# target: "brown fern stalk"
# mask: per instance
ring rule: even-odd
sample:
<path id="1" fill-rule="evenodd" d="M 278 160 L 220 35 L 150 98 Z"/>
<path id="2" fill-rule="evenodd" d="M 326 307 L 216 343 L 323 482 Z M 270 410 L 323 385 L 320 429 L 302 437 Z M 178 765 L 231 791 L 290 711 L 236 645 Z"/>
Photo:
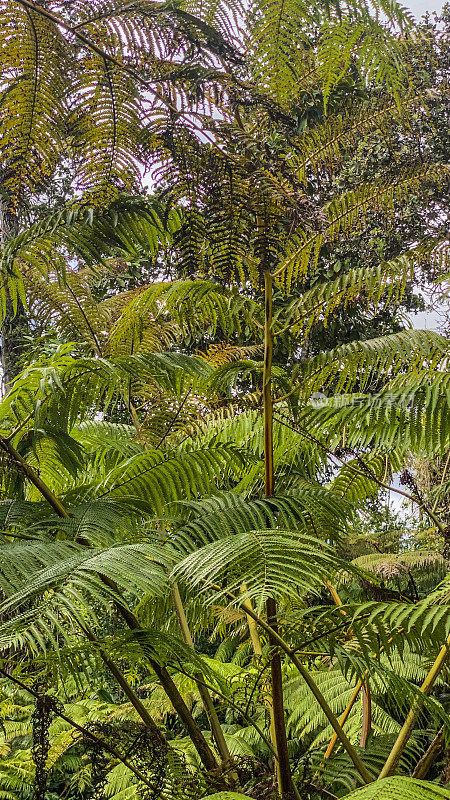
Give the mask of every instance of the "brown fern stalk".
<path id="1" fill-rule="evenodd" d="M 271 497 L 274 492 L 273 433 L 273 404 L 271 375 L 273 347 L 272 313 L 273 280 L 270 271 L 266 270 L 264 274 L 265 290 L 264 366 L 263 375 L 264 439 L 265 491 L 265 497 Z M 289 760 L 284 709 L 281 659 L 276 640 L 269 633 L 269 641 L 273 651 L 271 657 L 272 709 L 274 734 L 278 758 L 277 767 L 278 780 L 281 797 L 285 800 L 295 796 L 295 792 Z M 267 622 L 274 631 L 278 631 L 276 604 L 274 598 L 268 598 L 266 602 Z"/>
<path id="2" fill-rule="evenodd" d="M 412 777 L 419 780 L 424 780 L 426 777 L 431 767 L 440 755 L 444 747 L 445 742 L 444 737 L 444 728 L 441 727 L 427 750 L 417 764 L 413 772 Z"/>

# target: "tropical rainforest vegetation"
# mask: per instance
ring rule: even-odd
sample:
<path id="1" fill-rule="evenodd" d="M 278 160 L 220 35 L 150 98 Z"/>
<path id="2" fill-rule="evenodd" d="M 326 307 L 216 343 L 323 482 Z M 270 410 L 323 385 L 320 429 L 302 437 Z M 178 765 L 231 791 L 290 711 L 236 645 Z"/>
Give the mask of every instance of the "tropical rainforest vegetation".
<path id="1" fill-rule="evenodd" d="M 0 0 L 0 227 L 2 396 L 0 403 L 0 800 L 201 800 L 329 800 L 436 800 L 450 797 L 450 581 L 450 391 L 448 331 L 412 328 L 410 319 L 432 299 L 444 313 L 448 288 L 450 11 L 418 21 L 396 0 L 168 0 Z"/>

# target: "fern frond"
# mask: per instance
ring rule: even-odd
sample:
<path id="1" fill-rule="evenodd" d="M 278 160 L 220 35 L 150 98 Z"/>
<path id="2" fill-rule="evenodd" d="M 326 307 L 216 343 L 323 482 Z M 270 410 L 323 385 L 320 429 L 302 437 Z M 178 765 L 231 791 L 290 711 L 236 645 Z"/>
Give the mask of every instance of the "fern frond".
<path id="1" fill-rule="evenodd" d="M 183 559 L 175 568 L 174 574 L 182 578 L 201 592 L 209 592 L 208 602 L 217 602 L 219 598 L 227 600 L 227 592 L 238 596 L 244 582 L 247 587 L 244 597 L 250 597 L 259 603 L 266 597 L 298 597 L 299 592 L 317 592 L 320 586 L 334 574 L 338 562 L 336 554 L 330 546 L 298 531 L 255 530 L 237 534 L 205 545 Z M 212 588 L 226 579 L 227 589 Z"/>
<path id="2" fill-rule="evenodd" d="M 58 272 L 58 264 L 63 254 L 69 253 L 85 266 L 98 266 L 105 258 L 144 255 L 155 258 L 159 251 L 169 243 L 180 225 L 180 212 L 152 198 L 135 197 L 123 194 L 105 209 L 99 209 L 86 202 L 82 204 L 74 202 L 56 211 L 50 212 L 3 243 L 0 264 L 6 269 L 19 268 L 38 271 L 45 275 Z M 60 271 L 63 276 L 65 271 L 61 265 Z"/>
<path id="3" fill-rule="evenodd" d="M 0 106 L 0 151 L 2 155 L 3 182 L 8 191 L 12 208 L 27 199 L 27 193 L 34 194 L 53 171 L 60 156 L 67 110 L 66 103 L 69 76 L 62 66 L 67 66 L 68 52 L 67 45 L 61 32 L 52 22 L 19 3 L 2 2 L 0 9 L 0 39 L 2 95 Z"/>
<path id="4" fill-rule="evenodd" d="M 226 482 L 228 476 L 241 471 L 243 464 L 241 453 L 233 447 L 220 446 L 210 447 L 178 453 L 168 456 L 158 450 L 148 450 L 133 456 L 112 469 L 95 489 L 96 495 L 101 498 L 107 496 L 117 500 L 122 497 L 135 497 L 140 499 L 157 513 L 162 513 L 167 505 L 181 499 L 186 499 L 199 494 L 209 494 L 218 481 Z"/>
<path id="5" fill-rule="evenodd" d="M 264 525 L 270 524 L 274 528 L 278 526 L 286 530 L 311 529 L 317 538 L 332 539 L 338 538 L 349 511 L 347 504 L 318 485 L 309 485 L 305 481 L 294 491 L 281 495 L 277 495 L 265 500 L 245 500 L 241 495 L 229 492 L 199 501 L 185 502 L 179 505 L 181 514 L 188 516 L 188 521 L 177 528 L 176 539 L 190 550 L 216 540 L 247 531 L 262 529 Z"/>
<path id="6" fill-rule="evenodd" d="M 393 378 L 384 391 L 368 395 L 341 395 L 336 398 L 327 399 L 321 396 L 317 407 L 301 410 L 301 427 L 313 426 L 318 437 L 324 432 L 330 445 L 334 446 L 342 441 L 342 433 L 345 429 L 345 443 L 350 447 L 376 447 L 382 452 L 405 452 L 409 450 L 433 456 L 448 452 L 449 430 L 448 372 L 441 370 L 419 370 L 415 376 L 399 375 Z"/>
<path id="7" fill-rule="evenodd" d="M 314 392 L 323 389 L 331 383 L 335 392 L 348 392 L 358 385 L 360 391 L 364 392 L 373 382 L 391 379 L 399 372 L 409 372 L 413 375 L 417 373 L 425 360 L 429 363 L 430 371 L 446 356 L 448 349 L 448 339 L 431 331 L 407 330 L 377 338 L 352 342 L 338 347 L 334 350 L 324 352 L 307 362 L 302 371 L 302 385 L 307 385 L 306 391 Z"/>
<path id="8" fill-rule="evenodd" d="M 356 55 L 356 59 L 361 75 L 366 82 L 384 85 L 396 99 L 406 87 L 406 82 L 402 54 L 402 42 L 387 27 L 382 25 L 377 17 L 372 17 L 364 11 L 368 8 L 361 3 L 360 15 L 342 14 L 340 9 L 333 12 L 325 19 L 322 27 L 317 55 L 317 70 L 323 81 L 324 104 L 326 109 L 332 90 L 347 72 Z M 414 24 L 413 18 L 399 3 L 390 6 L 390 20 L 409 30 Z"/>
<path id="9" fill-rule="evenodd" d="M 118 583 L 122 589 L 130 589 L 134 583 L 142 589 L 150 584 L 156 593 L 163 591 L 167 581 L 167 568 L 171 562 L 170 551 L 159 546 L 141 543 L 102 549 L 91 550 L 73 543 L 46 542 L 41 544 L 31 543 L 10 545 L 3 550 L 4 555 L 0 577 L 2 588 L 8 599 L 3 602 L 5 610 L 19 607 L 33 597 L 41 595 L 51 588 L 63 586 L 64 590 L 70 593 L 70 589 L 64 583 L 70 575 L 69 583 L 85 590 L 91 585 L 93 591 L 100 585 L 98 575 L 99 571 Z M 74 598 L 78 593 L 74 587 Z"/>
<path id="10" fill-rule="evenodd" d="M 398 553 L 374 553 L 362 556 L 352 560 L 352 563 L 364 570 L 379 575 L 384 579 L 404 574 L 408 574 L 411 570 L 432 570 L 439 573 L 445 570 L 445 560 L 440 553 L 427 550 L 415 550 Z"/>
<path id="11" fill-rule="evenodd" d="M 78 75 L 71 90 L 79 98 L 72 128 L 75 146 L 80 159 L 80 167 L 77 175 L 82 190 L 94 205 L 111 202 L 116 199 L 120 191 L 126 190 L 131 191 L 138 188 L 139 169 L 137 157 L 139 148 L 138 139 L 145 110 L 134 80 L 119 67 L 92 50 L 86 50 L 80 59 Z M 118 41 L 117 30 L 111 32 L 106 41 L 103 32 L 102 47 L 109 53 L 115 53 Z"/>
<path id="12" fill-rule="evenodd" d="M 300 229 L 295 232 L 286 243 L 286 254 L 276 272 L 277 280 L 288 288 L 306 275 L 308 271 L 315 272 L 320 252 L 325 242 L 333 242 L 338 240 L 340 236 L 363 226 L 368 213 L 372 211 L 380 213 L 387 219 L 395 213 L 395 204 L 400 202 L 412 191 L 420 193 L 427 181 L 438 183 L 448 179 L 448 171 L 446 167 L 425 165 L 407 168 L 392 181 L 387 182 L 382 179 L 376 179 L 370 183 L 363 184 L 332 199 L 324 208 L 325 220 L 319 230 L 312 233 L 308 230 Z"/>
<path id="13" fill-rule="evenodd" d="M 317 281 L 312 288 L 303 292 L 300 298 L 293 301 L 287 307 L 276 314 L 276 320 L 281 329 L 289 327 L 294 335 L 301 333 L 304 337 L 309 331 L 320 319 L 326 327 L 329 317 L 341 306 L 346 307 L 351 306 L 356 302 L 364 301 L 367 305 L 372 304 L 374 309 L 378 308 L 381 302 L 387 306 L 389 302 L 401 300 L 405 290 L 407 282 L 413 275 L 415 258 L 420 261 L 424 252 L 421 247 L 420 251 L 412 250 L 389 262 L 383 262 L 375 267 L 354 269 L 344 273 L 336 278 L 328 281 Z M 275 335 L 279 335 L 275 326 Z M 434 248 L 434 243 L 429 246 Z"/>
<path id="14" fill-rule="evenodd" d="M 51 356 L 35 362 L 18 376 L 8 394 L 4 397 L 0 407 L 3 430 L 13 429 L 32 418 L 36 427 L 41 426 L 43 430 L 54 428 L 67 433 L 76 425 L 92 416 L 92 409 L 104 410 L 127 391 L 131 383 L 137 394 L 145 388 L 147 394 L 152 390 L 165 391 L 172 394 L 172 399 L 183 396 L 187 389 L 209 376 L 211 369 L 204 359 L 173 352 L 165 353 L 146 353 L 117 357 L 111 360 L 97 357 L 74 357 L 73 352 L 77 344 L 70 343 L 62 346 Z"/>
<path id="15" fill-rule="evenodd" d="M 348 608 L 349 624 L 358 643 L 368 655 L 370 649 L 373 653 L 379 652 L 380 642 L 387 653 L 398 648 L 401 653 L 407 639 L 409 648 L 415 647 L 420 651 L 424 646 L 438 648 L 448 634 L 448 605 L 439 605 L 431 601 L 422 603 L 401 603 L 397 602 L 383 603 L 372 601 Z M 343 617 L 334 610 L 323 613 L 323 621 L 333 618 L 335 622 Z"/>
<path id="16" fill-rule="evenodd" d="M 148 317 L 161 320 L 167 312 L 176 322 L 183 335 L 188 340 L 200 331 L 214 336 L 218 334 L 226 338 L 236 331 L 240 332 L 244 324 L 252 327 L 252 317 L 254 313 L 258 314 L 259 309 L 256 303 L 234 292 L 230 292 L 211 281 L 185 281 L 167 283 L 158 283 L 138 290 L 130 294 L 129 301 L 125 307 L 111 334 L 111 345 L 113 349 L 119 341 L 129 340 L 140 344 Z"/>
<path id="17" fill-rule="evenodd" d="M 386 778 L 359 789 L 345 796 L 344 800 L 448 800 L 450 793 L 445 788 L 432 783 L 401 776 L 395 776 Z"/>

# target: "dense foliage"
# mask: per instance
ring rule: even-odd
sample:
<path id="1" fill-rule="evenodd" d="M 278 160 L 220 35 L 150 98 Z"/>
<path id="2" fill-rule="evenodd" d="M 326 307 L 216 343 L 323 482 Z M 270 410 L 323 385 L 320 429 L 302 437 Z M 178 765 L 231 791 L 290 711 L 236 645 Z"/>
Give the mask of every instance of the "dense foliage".
<path id="1" fill-rule="evenodd" d="M 239 800 L 450 798 L 448 655 L 450 646 L 449 529 L 450 446 L 449 342 L 444 332 L 408 328 L 403 313 L 421 305 L 420 288 L 445 307 L 448 278 L 448 12 L 419 24 L 395 1 L 304 4 L 298 0 L 211 2 L 0 0 L 1 93 L 0 138 L 3 395 L 0 402 L 0 799 Z M 394 512 L 388 501 L 395 495 L 406 503 Z"/>

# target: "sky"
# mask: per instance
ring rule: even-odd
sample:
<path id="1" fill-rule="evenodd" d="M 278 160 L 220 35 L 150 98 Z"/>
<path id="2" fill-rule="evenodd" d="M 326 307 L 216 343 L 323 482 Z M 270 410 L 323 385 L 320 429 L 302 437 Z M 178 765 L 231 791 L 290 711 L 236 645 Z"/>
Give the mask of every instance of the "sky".
<path id="1" fill-rule="evenodd" d="M 429 2 L 426 0 L 407 0 L 403 4 L 412 11 L 417 18 L 419 18 L 427 11 L 441 11 L 443 3 L 439 0 L 432 0 Z"/>
<path id="2" fill-rule="evenodd" d="M 434 301 L 431 294 L 422 291 L 421 295 L 426 305 L 425 310 L 417 312 L 409 312 L 403 315 L 403 324 L 410 325 L 415 329 L 424 329 L 444 333 L 449 330 L 450 320 L 450 303 L 448 298 L 444 296 L 435 296 Z M 441 286 L 443 290 L 447 284 Z"/>

